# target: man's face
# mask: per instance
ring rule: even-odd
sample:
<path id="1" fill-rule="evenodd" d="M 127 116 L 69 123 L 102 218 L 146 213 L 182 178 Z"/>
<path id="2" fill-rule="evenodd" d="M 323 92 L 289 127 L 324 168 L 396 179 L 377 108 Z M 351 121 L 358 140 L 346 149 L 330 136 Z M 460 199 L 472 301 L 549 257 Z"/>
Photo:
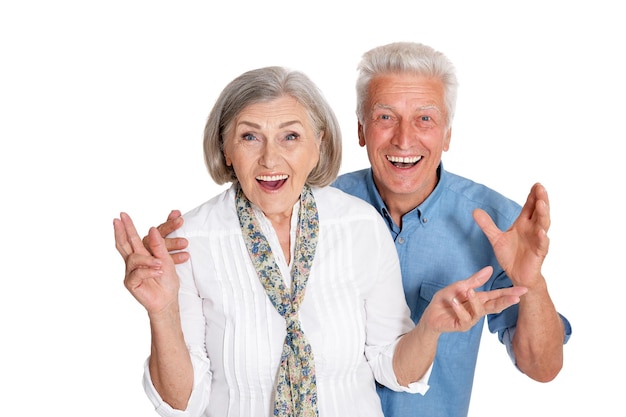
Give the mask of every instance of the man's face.
<path id="1" fill-rule="evenodd" d="M 444 151 L 448 150 L 450 141 L 451 131 L 447 123 L 443 84 L 440 80 L 421 76 L 406 74 L 387 74 L 373 79 L 370 85 L 368 100 L 365 107 L 364 124 L 359 126 L 359 142 L 361 146 L 366 146 L 369 159 L 373 170 L 375 183 L 383 199 L 388 206 L 402 206 L 407 212 L 418 205 L 432 192 L 437 182 L 437 169 Z"/>

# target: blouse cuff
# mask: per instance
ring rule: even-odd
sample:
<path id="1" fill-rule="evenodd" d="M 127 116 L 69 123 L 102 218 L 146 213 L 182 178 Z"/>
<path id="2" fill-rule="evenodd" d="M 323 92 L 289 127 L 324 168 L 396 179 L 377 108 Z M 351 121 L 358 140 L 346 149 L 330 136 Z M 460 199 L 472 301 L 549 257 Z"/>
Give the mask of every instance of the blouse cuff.
<path id="1" fill-rule="evenodd" d="M 433 367 L 432 363 L 422 377 L 417 381 L 411 383 L 407 386 L 400 385 L 393 369 L 393 356 L 398 342 L 400 338 L 393 343 L 385 347 L 380 350 L 376 349 L 366 349 L 366 354 L 374 371 L 375 379 L 381 384 L 394 391 L 425 395 L 429 388 L 428 381 Z M 374 351 L 378 351 L 375 355 Z"/>
<path id="2" fill-rule="evenodd" d="M 428 391 L 429 387 L 428 381 L 433 368 L 433 364 L 432 362 L 428 369 L 420 380 L 410 383 L 407 388 L 399 384 L 398 385 L 401 391 L 414 394 L 417 393 L 424 395 Z"/>
<path id="3" fill-rule="evenodd" d="M 190 348 L 190 356 L 194 373 L 194 382 L 191 395 L 186 410 L 178 410 L 173 408 L 161 398 L 159 394 L 153 385 L 149 370 L 149 359 L 145 360 L 144 369 L 143 384 L 144 390 L 156 411 L 162 417 L 185 417 L 197 416 L 201 415 L 206 405 L 206 400 L 209 396 L 211 379 L 210 363 L 204 352 L 197 352 Z"/>

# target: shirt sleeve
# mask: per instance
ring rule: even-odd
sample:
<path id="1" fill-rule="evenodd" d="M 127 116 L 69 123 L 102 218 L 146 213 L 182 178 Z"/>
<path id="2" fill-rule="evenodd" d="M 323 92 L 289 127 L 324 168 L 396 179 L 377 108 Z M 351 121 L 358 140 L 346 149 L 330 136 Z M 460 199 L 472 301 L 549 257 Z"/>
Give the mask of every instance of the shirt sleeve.
<path id="1" fill-rule="evenodd" d="M 193 417 L 203 415 L 210 393 L 211 378 L 210 365 L 208 358 L 203 353 L 188 347 L 190 349 L 190 353 L 194 374 L 194 383 L 191 395 L 186 410 L 178 410 L 174 409 L 162 399 L 152 384 L 148 363 L 147 359 L 144 366 L 143 387 L 156 412 L 163 417 Z"/>
<path id="2" fill-rule="evenodd" d="M 506 346 L 507 352 L 513 364 L 517 367 L 515 354 L 513 348 L 513 340 L 516 330 L 516 326 L 512 326 L 503 330 L 499 332 L 499 338 L 502 343 Z M 563 315 L 559 314 L 564 326 L 564 345 L 568 342 L 572 332 L 571 326 L 568 320 Z"/>
<path id="3" fill-rule="evenodd" d="M 145 361 L 143 382 L 144 390 L 155 408 L 156 412 L 163 417 L 198 417 L 204 415 L 210 396 L 212 376 L 210 369 L 210 360 L 204 347 L 205 331 L 205 319 L 202 309 L 202 302 L 194 282 L 192 262 L 190 261 L 175 266 L 180 280 L 179 300 L 181 323 L 186 345 L 189 352 L 194 374 L 194 381 L 191 394 L 186 410 L 180 410 L 174 409 L 162 399 L 153 385 L 149 371 L 148 360 Z"/>
<path id="4" fill-rule="evenodd" d="M 516 329 L 517 320 L 519 315 L 519 305 L 513 305 L 497 314 L 487 315 L 489 331 L 498 334 L 499 341 L 505 345 L 510 359 L 516 366 L 516 360 L 512 344 Z M 512 287 L 513 283 L 503 270 L 494 281 L 489 290 Z M 572 332 L 571 326 L 567 318 L 559 313 L 561 319 L 564 327 L 564 345 L 568 342 Z"/>
<path id="5" fill-rule="evenodd" d="M 366 349 L 366 355 L 375 375 L 375 379 L 382 384 L 394 391 L 411 393 L 413 394 L 418 393 L 422 395 L 426 394 L 429 388 L 428 382 L 433 367 L 432 363 L 422 378 L 417 381 L 410 383 L 407 387 L 399 384 L 393 369 L 393 354 L 399 339 L 397 339 L 394 343 L 381 349 Z"/>
<path id="6" fill-rule="evenodd" d="M 375 275 L 372 279 L 373 284 L 369 290 L 366 298 L 367 330 L 365 353 L 376 380 L 380 383 L 395 391 L 425 394 L 429 387 L 428 382 L 432 368 L 432 363 L 427 371 L 421 379 L 410 384 L 406 387 L 399 384 L 393 369 L 393 357 L 396 346 L 401 336 L 414 328 L 414 324 L 410 316 L 410 311 L 405 299 L 398 257 L 393 241 L 381 217 L 377 213 L 374 230 L 376 234 L 375 238 L 379 245 L 377 256 L 373 256 L 373 252 L 367 248 L 362 248 L 362 252 L 367 258 L 371 268 Z M 364 242 L 371 242 L 371 239 L 363 239 Z"/>

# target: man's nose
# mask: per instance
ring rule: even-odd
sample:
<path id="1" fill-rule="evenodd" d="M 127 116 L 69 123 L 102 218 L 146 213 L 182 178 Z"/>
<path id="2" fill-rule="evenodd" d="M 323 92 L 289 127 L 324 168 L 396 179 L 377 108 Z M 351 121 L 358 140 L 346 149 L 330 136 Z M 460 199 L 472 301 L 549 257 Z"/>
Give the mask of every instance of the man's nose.
<path id="1" fill-rule="evenodd" d="M 411 147 L 414 143 L 417 137 L 417 127 L 410 121 L 406 120 L 402 120 L 398 125 L 392 140 L 392 144 L 399 148 L 404 149 Z"/>

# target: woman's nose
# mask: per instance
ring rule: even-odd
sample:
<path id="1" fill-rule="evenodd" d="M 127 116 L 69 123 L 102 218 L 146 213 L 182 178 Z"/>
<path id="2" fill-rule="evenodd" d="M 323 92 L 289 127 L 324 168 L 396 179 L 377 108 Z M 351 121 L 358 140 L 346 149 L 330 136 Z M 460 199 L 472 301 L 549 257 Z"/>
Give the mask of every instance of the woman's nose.
<path id="1" fill-rule="evenodd" d="M 279 156 L 278 152 L 277 145 L 272 142 L 274 141 L 267 141 L 264 146 L 262 152 L 260 160 L 261 165 L 267 168 L 272 168 L 274 167 Z"/>

